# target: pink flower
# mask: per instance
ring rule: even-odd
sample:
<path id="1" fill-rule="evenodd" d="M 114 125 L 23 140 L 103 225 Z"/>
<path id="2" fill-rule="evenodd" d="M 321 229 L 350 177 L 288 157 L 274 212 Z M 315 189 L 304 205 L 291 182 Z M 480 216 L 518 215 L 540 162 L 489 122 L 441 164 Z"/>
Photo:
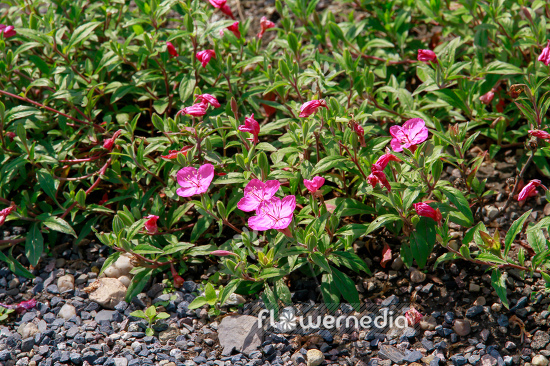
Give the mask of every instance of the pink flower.
<path id="1" fill-rule="evenodd" d="M 241 38 L 241 34 L 239 28 L 239 22 L 237 21 L 230 26 L 226 28 L 231 31 L 237 38 Z M 223 37 L 223 30 L 224 29 L 220 30 L 220 33 Z"/>
<path id="2" fill-rule="evenodd" d="M 317 176 L 310 180 L 304 179 L 304 184 L 308 190 L 312 193 L 315 193 L 318 189 L 322 187 L 325 181 L 325 178 L 318 176 Z"/>
<path id="3" fill-rule="evenodd" d="M 405 314 L 405 318 L 407 319 L 409 326 L 413 327 L 415 325 L 419 323 L 423 317 L 424 316 L 413 307 L 411 307 Z"/>
<path id="4" fill-rule="evenodd" d="M 483 104 L 488 105 L 491 103 L 495 95 L 493 91 L 492 90 L 488 92 L 480 97 L 479 99 Z"/>
<path id="5" fill-rule="evenodd" d="M 169 54 L 173 57 L 178 57 L 179 55 L 175 47 L 172 43 L 167 41 L 166 43 L 167 47 L 167 50 Z"/>
<path id="6" fill-rule="evenodd" d="M 173 263 L 170 263 L 171 269 L 171 273 L 173 277 L 173 279 L 174 287 L 179 288 L 182 286 L 185 281 L 177 272 Z"/>
<path id="7" fill-rule="evenodd" d="M 548 142 L 550 142 L 550 133 L 540 130 L 529 130 L 528 133 L 532 136 L 536 136 L 534 137 L 540 138 L 547 141 Z"/>
<path id="8" fill-rule="evenodd" d="M 540 186 L 541 187 L 545 190 L 547 190 L 547 188 L 543 185 L 542 184 L 540 180 L 536 179 L 535 180 L 531 180 L 521 191 L 518 196 L 518 201 L 521 201 L 526 199 L 529 197 L 536 196 L 538 193 L 536 188 Z"/>
<path id="9" fill-rule="evenodd" d="M 428 63 L 431 61 L 437 62 L 437 57 L 435 53 L 431 50 L 419 49 L 417 59 L 422 62 Z"/>
<path id="10" fill-rule="evenodd" d="M 250 117 L 246 117 L 245 120 L 245 125 L 241 125 L 238 127 L 239 131 L 244 132 L 248 132 L 253 134 L 253 138 L 252 140 L 256 145 L 259 141 L 259 140 L 258 136 L 260 131 L 260 126 L 258 122 L 254 119 L 254 115 L 253 113 Z"/>
<path id="11" fill-rule="evenodd" d="M 110 151 L 114 147 L 116 138 L 122 133 L 122 130 L 117 130 L 111 138 L 105 140 L 102 147 Z"/>
<path id="12" fill-rule="evenodd" d="M 4 39 L 6 39 L 15 36 L 17 33 L 12 25 L 8 26 L 1 24 L 0 25 L 0 34 L 4 33 L 3 34 Z"/>
<path id="13" fill-rule="evenodd" d="M 428 130 L 425 126 L 425 122 L 419 118 L 414 118 L 405 122 L 402 127 L 398 126 L 392 126 L 389 131 L 393 138 L 391 141 L 391 147 L 396 152 L 401 152 L 405 148 L 413 151 L 416 149 L 416 145 L 425 141 L 428 137 Z"/>
<path id="14" fill-rule="evenodd" d="M 387 164 L 391 161 L 401 162 L 401 160 L 392 154 L 390 153 L 386 153 L 379 158 L 373 166 L 372 169 L 383 170 L 386 168 Z"/>
<path id="15" fill-rule="evenodd" d="M 208 104 L 212 105 L 214 108 L 218 108 L 222 106 L 221 105 L 216 98 L 216 97 L 210 94 L 203 94 L 199 95 L 195 95 L 196 101 L 200 99 L 201 103 Z"/>
<path id="16" fill-rule="evenodd" d="M 10 132 L 6 132 L 6 137 L 7 137 L 11 140 L 9 141 L 13 141 L 16 136 L 17 135 L 13 132 L 9 131 Z"/>
<path id="17" fill-rule="evenodd" d="M 196 57 L 201 63 L 203 67 L 207 67 L 206 66 L 209 62 L 211 59 L 216 57 L 215 51 L 213 50 L 205 50 L 197 52 Z"/>
<path id="18" fill-rule="evenodd" d="M 232 19 L 235 19 L 235 17 L 232 12 L 230 8 L 226 3 L 225 5 L 220 8 L 221 12 L 228 16 Z"/>
<path id="19" fill-rule="evenodd" d="M 442 215 L 439 209 L 435 209 L 435 210 L 430 206 L 424 202 L 420 202 L 413 205 L 417 214 L 420 216 L 432 218 L 436 222 L 440 223 L 442 219 Z"/>
<path id="20" fill-rule="evenodd" d="M 157 233 L 158 231 L 157 221 L 159 218 L 159 216 L 155 215 L 149 215 L 145 218 L 149 220 L 147 220 L 144 225 L 148 233 L 153 234 Z"/>
<path id="21" fill-rule="evenodd" d="M 0 306 L 9 309 L 13 309 L 18 313 L 22 313 L 35 307 L 37 303 L 36 299 L 32 298 L 32 299 L 25 301 L 23 301 L 17 304 L 11 305 L 7 305 L 3 303 L 0 303 Z"/>
<path id="22" fill-rule="evenodd" d="M 391 191 L 391 187 L 384 172 L 379 170 L 373 169 L 371 174 L 367 177 L 368 182 L 372 185 L 373 188 L 379 183 L 385 187 L 388 191 Z"/>
<path id="23" fill-rule="evenodd" d="M 203 116 L 205 115 L 208 107 L 208 104 L 202 103 L 202 102 L 193 105 L 189 107 L 186 107 L 179 111 L 176 115 L 176 116 L 180 114 L 185 114 L 190 115 L 194 117 Z"/>
<path id="24" fill-rule="evenodd" d="M 247 212 L 253 211 L 257 209 L 263 202 L 268 200 L 272 198 L 280 187 L 280 183 L 276 180 L 270 180 L 265 182 L 265 183 L 257 179 L 252 179 L 247 185 L 244 191 L 244 197 L 238 202 L 237 207 L 241 210 Z"/>
<path id="25" fill-rule="evenodd" d="M 17 206 L 14 204 L 12 204 L 12 205 L 0 211 L 0 227 L 4 223 L 8 215 L 12 212 L 16 210 Z"/>
<path id="26" fill-rule="evenodd" d="M 183 188 L 177 188 L 176 194 L 182 197 L 189 197 L 197 194 L 201 194 L 207 191 L 214 176 L 214 168 L 212 164 L 203 164 L 198 170 L 193 167 L 185 167 L 178 171 L 177 176 L 177 182 Z"/>
<path id="27" fill-rule="evenodd" d="M 185 157 L 187 154 L 188 150 L 189 150 L 194 146 L 185 146 L 180 150 L 170 150 L 168 155 L 161 156 L 162 158 L 167 159 L 176 159 L 178 154 L 182 153 Z"/>
<path id="28" fill-rule="evenodd" d="M 538 58 L 538 62 L 539 61 L 543 62 L 547 67 L 550 63 L 550 40 L 548 40 L 547 46 L 544 48 L 541 54 Z"/>
<path id="29" fill-rule="evenodd" d="M 305 103 L 301 106 L 300 111 L 299 117 L 307 117 L 316 112 L 318 108 L 323 107 L 327 109 L 328 111 L 328 107 L 325 101 L 326 100 L 313 100 Z"/>
<path id="30" fill-rule="evenodd" d="M 291 195 L 283 198 L 282 200 L 277 197 L 273 197 L 268 201 L 264 201 L 258 208 L 256 212 L 257 216 L 249 217 L 248 224 L 251 229 L 256 230 L 263 231 L 271 229 L 283 230 L 287 228 L 291 222 L 293 217 L 293 212 L 296 207 L 296 201 L 295 196 Z"/>
<path id="31" fill-rule="evenodd" d="M 215 250 L 210 253 L 211 255 L 220 256 L 237 256 L 236 254 L 230 251 L 222 250 Z"/>
<path id="32" fill-rule="evenodd" d="M 263 16 L 260 21 L 261 31 L 257 34 L 258 38 L 262 38 L 264 34 L 267 29 L 275 27 L 275 23 L 274 23 L 266 18 L 267 17 Z"/>
<path id="33" fill-rule="evenodd" d="M 210 4 L 216 8 L 220 8 L 225 5 L 226 5 L 227 0 L 209 0 Z"/>

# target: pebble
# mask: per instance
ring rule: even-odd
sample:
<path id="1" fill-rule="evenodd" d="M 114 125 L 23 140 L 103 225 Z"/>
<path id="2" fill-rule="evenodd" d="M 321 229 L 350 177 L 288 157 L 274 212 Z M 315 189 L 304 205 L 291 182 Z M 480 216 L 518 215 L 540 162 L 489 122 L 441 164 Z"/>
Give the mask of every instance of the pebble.
<path id="1" fill-rule="evenodd" d="M 482 313 L 483 313 L 484 309 L 483 306 L 477 305 L 469 308 L 466 312 L 466 317 L 471 318 L 472 318 Z"/>
<path id="2" fill-rule="evenodd" d="M 424 273 L 415 268 L 411 268 L 410 272 L 410 276 L 411 282 L 416 283 L 421 283 L 425 281 L 427 275 Z"/>
<path id="3" fill-rule="evenodd" d="M 306 359 L 307 357 L 307 366 L 319 366 L 325 359 L 325 358 L 322 352 L 316 349 L 311 349 L 307 351 Z"/>
<path id="4" fill-rule="evenodd" d="M 455 331 L 457 335 L 462 336 L 467 336 L 471 331 L 471 325 L 469 320 L 467 319 L 457 319 L 454 323 L 453 330 Z"/>
<path id="5" fill-rule="evenodd" d="M 545 356 L 541 355 L 537 355 L 531 360 L 531 364 L 534 366 L 547 366 L 549 362 L 549 361 Z"/>
<path id="6" fill-rule="evenodd" d="M 57 285 L 58 291 L 61 293 L 68 291 L 74 290 L 75 282 L 74 276 L 70 274 L 68 274 L 58 278 Z"/>
<path id="7" fill-rule="evenodd" d="M 68 320 L 72 318 L 74 316 L 76 316 L 76 311 L 75 307 L 69 304 L 66 304 L 62 306 L 58 314 L 59 317 L 63 319 Z"/>
<path id="8" fill-rule="evenodd" d="M 502 308 L 502 304 L 498 303 L 494 303 L 491 307 L 491 310 L 495 312 L 499 312 Z"/>

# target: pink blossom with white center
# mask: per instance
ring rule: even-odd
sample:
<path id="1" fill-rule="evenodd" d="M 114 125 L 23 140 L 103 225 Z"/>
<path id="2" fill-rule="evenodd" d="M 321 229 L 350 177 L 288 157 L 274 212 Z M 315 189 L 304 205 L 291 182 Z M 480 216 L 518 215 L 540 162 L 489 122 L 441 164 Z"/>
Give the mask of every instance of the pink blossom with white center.
<path id="1" fill-rule="evenodd" d="M 252 179 L 247 185 L 244 190 L 244 197 L 238 202 L 237 207 L 241 210 L 247 212 L 253 211 L 258 209 L 262 202 L 266 201 L 272 198 L 278 190 L 281 184 L 276 180 L 269 180 L 264 183 L 258 179 Z"/>
<path id="2" fill-rule="evenodd" d="M 177 176 L 177 181 L 181 188 L 177 188 L 176 194 L 182 197 L 189 197 L 197 194 L 201 194 L 207 191 L 214 176 L 214 166 L 211 164 L 203 164 L 198 170 L 193 167 L 185 167 L 178 171 Z"/>
<path id="3" fill-rule="evenodd" d="M 273 197 L 268 201 L 264 201 L 258 208 L 256 214 L 258 215 L 249 218 L 248 223 L 249 227 L 254 230 L 263 231 L 271 229 L 283 230 L 287 228 L 291 222 L 293 217 L 293 212 L 296 207 L 296 201 L 295 196 L 291 195 L 283 198 L 282 200 L 277 197 Z"/>

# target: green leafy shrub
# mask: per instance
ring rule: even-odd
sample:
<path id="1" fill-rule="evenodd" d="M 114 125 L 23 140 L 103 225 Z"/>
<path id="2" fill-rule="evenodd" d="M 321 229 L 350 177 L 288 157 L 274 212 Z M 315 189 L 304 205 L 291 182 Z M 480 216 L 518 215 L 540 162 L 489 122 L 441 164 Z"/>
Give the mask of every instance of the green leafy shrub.
<path id="1" fill-rule="evenodd" d="M 354 252 L 353 243 L 362 236 L 382 232 L 407 265 L 425 268 L 433 251 L 448 250 L 435 262 L 462 259 L 491 267 L 494 288 L 507 306 L 503 271 L 512 267 L 526 273 L 539 272 L 549 284 L 548 218 L 528 224 L 529 210 L 513 223 L 501 242 L 498 229 L 490 234 L 485 224 L 503 215 L 522 186 L 529 166 L 536 165 L 542 176 L 550 177 L 545 132 L 549 104 L 547 26 L 544 1 L 521 5 L 517 1 L 469 2 L 356 0 L 335 2 L 341 12 L 316 12 L 317 1 L 276 1 L 279 25 L 253 19 L 238 22 L 224 17 L 206 1 L 136 1 L 136 9 L 123 2 L 38 2 L 13 4 L 3 22 L 13 24 L 16 35 L 5 32 L 0 40 L 0 161 L 0 201 L 7 206 L 1 218 L 27 226 L 27 236 L 3 240 L 0 259 L 19 275 L 32 277 L 30 270 L 63 234 L 75 237 L 75 246 L 94 231 L 101 242 L 114 250 L 101 270 L 113 263 L 122 252 L 131 253 L 138 263 L 127 298 L 141 292 L 148 279 L 170 269 L 174 285 L 179 288 L 189 267 L 220 256 L 221 273 L 229 280 L 217 295 L 212 284 L 203 300 L 217 310 L 232 293 L 253 294 L 260 293 L 267 304 L 292 302 L 286 276 L 293 273 L 319 278 L 321 292 L 326 303 L 361 302 L 351 274 L 371 273 L 363 258 Z M 505 203 L 489 221 L 482 221 L 482 207 L 496 196 L 477 175 L 478 168 L 504 151 L 525 144 L 527 151 L 520 160 Z M 249 185 L 265 193 L 253 209 L 241 203 Z M 532 251 L 510 252 L 519 234 L 524 235 Z M 461 176 L 452 184 L 442 175 L 447 167 L 455 167 Z M 540 181 L 533 181 L 522 189 L 524 197 L 533 195 Z M 484 140 L 487 151 L 474 155 L 472 148 Z M 385 245 L 382 263 L 391 258 L 391 246 Z M 16 260 L 19 243 L 27 258 Z"/>

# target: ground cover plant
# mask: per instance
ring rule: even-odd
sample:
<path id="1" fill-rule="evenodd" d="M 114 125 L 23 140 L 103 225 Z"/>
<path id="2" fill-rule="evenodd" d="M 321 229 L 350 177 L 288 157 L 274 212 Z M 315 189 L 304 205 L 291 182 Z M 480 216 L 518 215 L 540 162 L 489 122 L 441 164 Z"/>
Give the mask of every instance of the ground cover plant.
<path id="1" fill-rule="evenodd" d="M 534 218 L 529 208 L 549 196 L 544 182 L 550 177 L 548 117 L 550 48 L 547 20 L 550 10 L 545 1 L 338 1 L 339 13 L 316 10 L 319 1 L 291 0 L 275 2 L 276 17 L 255 22 L 239 19 L 226 1 L 148 1 L 69 2 L 55 1 L 14 2 L 2 11 L 0 33 L 0 162 L 0 224 L 24 226 L 27 233 L 0 240 L 0 258 L 19 276 L 29 277 L 60 240 L 72 235 L 74 246 L 93 236 L 113 250 L 100 271 L 104 271 L 125 252 L 137 263 L 126 298 L 137 295 L 151 278 L 166 276 L 177 289 L 190 269 L 217 262 L 221 271 L 210 277 L 206 293 L 192 304 L 195 308 L 208 304 L 216 315 L 233 293 L 262 298 L 266 304 L 291 303 L 292 279 L 304 275 L 317 279 L 324 303 L 361 303 L 354 278 L 370 273 L 369 265 L 384 267 L 398 252 L 406 266 L 427 270 L 459 259 L 485 266 L 501 302 L 507 307 L 505 276 L 509 268 L 550 281 L 549 218 Z M 477 173 L 521 149 L 514 173 L 496 191 Z M 379 260 L 374 262 L 353 248 L 357 240 L 370 241 Z"/>

